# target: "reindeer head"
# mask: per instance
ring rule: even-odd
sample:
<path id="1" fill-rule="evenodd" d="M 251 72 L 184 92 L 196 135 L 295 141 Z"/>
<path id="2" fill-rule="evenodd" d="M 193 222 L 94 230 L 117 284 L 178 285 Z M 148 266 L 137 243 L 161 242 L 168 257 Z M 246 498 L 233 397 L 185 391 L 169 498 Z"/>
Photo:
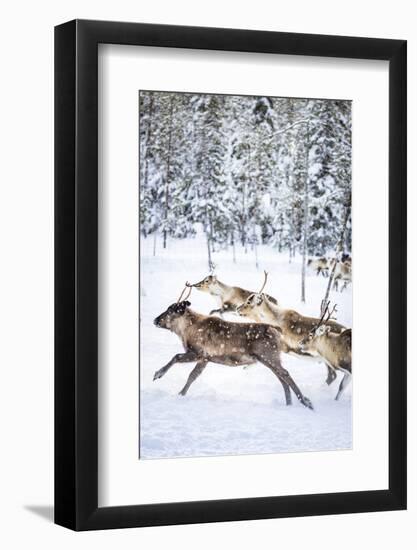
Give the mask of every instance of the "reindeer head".
<path id="1" fill-rule="evenodd" d="M 327 325 L 323 325 L 319 327 L 312 330 L 299 342 L 299 346 L 300 350 L 304 352 L 308 351 L 310 344 L 318 338 L 325 336 L 331 331 L 331 327 Z"/>
<path id="2" fill-rule="evenodd" d="M 181 301 L 181 302 L 170 305 L 167 310 L 154 319 L 154 325 L 161 328 L 171 329 L 173 321 L 184 315 L 185 311 L 192 304 L 188 301 Z"/>
<path id="3" fill-rule="evenodd" d="M 220 289 L 218 283 L 217 277 L 214 275 L 209 275 L 199 282 L 189 286 L 196 288 L 201 291 L 210 293 L 211 294 L 218 294 Z"/>
<path id="4" fill-rule="evenodd" d="M 257 309 L 261 307 L 264 302 L 266 298 L 263 293 L 252 293 L 246 300 L 246 301 L 237 307 L 236 310 L 239 315 L 246 317 L 250 317 L 257 313 Z"/>
<path id="5" fill-rule="evenodd" d="M 171 331 L 174 321 L 181 317 L 182 317 L 187 309 L 191 304 L 188 300 L 192 290 L 191 286 L 187 281 L 186 285 L 176 303 L 170 305 L 167 310 L 154 319 L 154 325 L 161 328 L 165 328 Z M 183 296 L 188 286 L 188 293 L 185 297 Z"/>
<path id="6" fill-rule="evenodd" d="M 268 273 L 264 270 L 264 280 L 263 284 L 261 288 L 257 293 L 253 293 L 249 295 L 245 302 L 239 306 L 236 310 L 239 315 L 247 317 L 255 316 L 260 312 L 256 311 L 262 306 L 264 302 L 267 298 L 263 291 L 266 285 L 267 281 Z"/>
<path id="7" fill-rule="evenodd" d="M 332 314 L 336 311 L 337 305 L 335 305 L 330 312 L 329 308 L 330 302 L 328 302 L 321 317 L 318 322 L 303 339 L 300 340 L 299 345 L 300 350 L 304 352 L 308 350 L 310 344 L 316 339 L 327 335 L 331 330 L 331 326 L 325 324 L 330 320 L 333 319 Z"/>

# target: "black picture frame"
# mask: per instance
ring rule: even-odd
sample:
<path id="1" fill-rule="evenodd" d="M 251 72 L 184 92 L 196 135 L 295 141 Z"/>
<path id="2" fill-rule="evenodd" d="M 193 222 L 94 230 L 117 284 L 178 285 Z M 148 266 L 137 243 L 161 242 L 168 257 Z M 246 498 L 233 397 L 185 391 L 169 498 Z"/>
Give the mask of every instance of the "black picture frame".
<path id="1" fill-rule="evenodd" d="M 213 28 L 205 28 L 97 21 L 74 20 L 55 27 L 55 523 L 76 530 L 86 530 L 285 517 L 395 510 L 406 509 L 406 41 Z M 110 507 L 98 507 L 98 284 L 98 44 L 119 44 L 362 59 L 385 60 L 389 61 L 389 488 L 385 490 L 236 499 Z"/>

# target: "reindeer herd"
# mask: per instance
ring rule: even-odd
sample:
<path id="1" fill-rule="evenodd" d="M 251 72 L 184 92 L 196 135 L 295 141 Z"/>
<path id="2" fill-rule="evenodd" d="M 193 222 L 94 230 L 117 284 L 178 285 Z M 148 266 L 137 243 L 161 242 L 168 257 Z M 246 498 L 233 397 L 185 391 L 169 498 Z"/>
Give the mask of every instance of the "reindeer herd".
<path id="1" fill-rule="evenodd" d="M 154 320 L 155 326 L 170 330 L 180 338 L 185 351 L 177 354 L 163 367 L 154 373 L 154 380 L 161 378 L 176 363 L 196 362 L 180 395 L 186 395 L 191 385 L 203 371 L 209 362 L 230 366 L 246 366 L 260 362 L 274 373 L 282 385 L 287 405 L 292 405 L 291 389 L 303 406 L 313 409 L 312 403 L 301 391 L 287 370 L 282 366 L 281 353 L 291 354 L 296 357 L 325 363 L 328 371 L 326 382 L 329 386 L 336 378 L 338 372 L 344 374 L 335 399 L 339 399 L 351 380 L 351 349 L 352 331 L 338 323 L 332 317 L 336 310 L 336 305 L 331 310 L 328 302 L 320 318 L 303 316 L 294 310 L 282 308 L 275 298 L 263 292 L 267 282 L 267 272 L 261 289 L 255 292 L 224 284 L 213 274 L 194 284 L 187 282 L 178 300 Z M 219 307 L 204 315 L 191 309 L 188 299 L 193 288 L 216 297 Z M 227 312 L 247 319 L 243 322 L 234 322 L 223 320 L 222 315 Z"/>
<path id="2" fill-rule="evenodd" d="M 343 254 L 340 259 L 322 257 L 318 258 L 312 258 L 307 261 L 307 266 L 316 272 L 317 275 L 321 275 L 328 278 L 334 267 L 333 284 L 333 289 L 337 291 L 339 288 L 339 284 L 342 284 L 341 289 L 341 293 L 351 283 L 352 277 L 352 262 L 351 257 L 347 254 Z"/>

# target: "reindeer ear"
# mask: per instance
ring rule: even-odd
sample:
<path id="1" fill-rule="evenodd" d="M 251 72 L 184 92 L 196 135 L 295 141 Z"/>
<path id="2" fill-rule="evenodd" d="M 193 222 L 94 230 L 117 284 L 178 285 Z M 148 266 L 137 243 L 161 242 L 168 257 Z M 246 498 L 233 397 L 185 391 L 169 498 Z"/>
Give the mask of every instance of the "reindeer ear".
<path id="1" fill-rule="evenodd" d="M 176 313 L 182 315 L 185 311 L 191 304 L 189 301 L 183 301 L 178 304 L 176 304 Z"/>
<path id="2" fill-rule="evenodd" d="M 261 305 L 263 303 L 264 299 L 264 294 L 256 294 L 256 305 Z"/>
<path id="3" fill-rule="evenodd" d="M 217 282 L 217 276 L 213 274 L 212 276 L 212 280 L 215 282 Z"/>

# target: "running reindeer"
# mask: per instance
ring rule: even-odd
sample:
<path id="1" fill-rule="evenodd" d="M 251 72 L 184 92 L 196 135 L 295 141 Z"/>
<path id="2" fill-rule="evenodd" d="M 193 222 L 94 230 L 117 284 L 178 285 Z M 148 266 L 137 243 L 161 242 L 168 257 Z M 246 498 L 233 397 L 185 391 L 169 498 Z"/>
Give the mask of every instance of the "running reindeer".
<path id="1" fill-rule="evenodd" d="M 322 274 L 323 276 L 328 277 L 329 273 L 329 261 L 327 258 L 323 257 L 321 258 L 314 258 L 308 259 L 307 264 L 308 267 L 316 271 L 316 275 L 318 275 Z"/>
<path id="2" fill-rule="evenodd" d="M 316 326 L 319 320 L 318 318 L 303 316 L 294 310 L 282 308 L 277 302 L 273 303 L 266 294 L 262 292 L 266 285 L 268 275 L 266 271 L 263 285 L 258 293 L 252 293 L 237 309 L 237 313 L 242 316 L 248 317 L 257 322 L 267 323 L 276 327 L 280 328 L 282 335 L 282 352 L 304 358 L 318 358 L 320 354 L 312 349 L 306 350 L 301 350 L 299 345 L 300 339 L 308 335 Z M 342 332 L 346 327 L 330 319 L 326 322 L 333 332 L 338 333 Z M 336 376 L 334 369 L 328 366 L 328 372 L 326 382 L 329 386 L 335 380 Z"/>
<path id="3" fill-rule="evenodd" d="M 350 382 L 352 373 L 351 360 L 351 349 L 352 333 L 351 329 L 345 329 L 339 334 L 332 332 L 329 323 L 333 314 L 336 310 L 336 304 L 330 312 L 328 302 L 320 319 L 316 326 L 300 341 L 300 349 L 305 352 L 317 353 L 325 362 L 327 366 L 335 372 L 340 371 L 345 374 L 341 382 L 335 399 L 338 400 Z"/>
<path id="4" fill-rule="evenodd" d="M 226 312 L 236 312 L 238 306 L 242 304 L 253 292 L 241 288 L 227 285 L 219 281 L 215 275 L 209 275 L 199 282 L 189 286 L 193 287 L 200 291 L 208 293 L 217 298 L 219 302 L 220 308 L 210 311 L 210 315 L 217 313 L 221 315 Z M 272 303 L 277 304 L 276 299 L 269 295 L 268 298 Z"/>
<path id="5" fill-rule="evenodd" d="M 339 283 L 343 283 L 341 288 L 341 292 L 346 289 L 349 283 L 351 283 L 351 274 L 352 266 L 351 257 L 347 254 L 343 254 L 341 260 L 338 260 L 334 258 L 328 259 L 324 257 L 320 258 L 312 258 L 307 261 L 307 266 L 316 272 L 316 276 L 321 274 L 327 278 L 335 263 L 336 263 L 333 282 L 333 287 L 337 292 L 339 288 Z"/>
<path id="6" fill-rule="evenodd" d="M 341 293 L 345 289 L 346 289 L 349 283 L 351 283 L 351 272 L 352 270 L 351 265 L 351 261 L 347 260 L 343 261 L 339 261 L 336 266 L 334 276 L 333 288 L 338 292 L 339 282 L 343 282 L 343 285 L 341 289 Z"/>
<path id="7" fill-rule="evenodd" d="M 267 324 L 227 322 L 219 318 L 200 314 L 190 309 L 189 297 L 191 292 L 191 286 L 187 283 L 177 302 L 169 306 L 167 310 L 154 319 L 154 324 L 158 327 L 168 329 L 177 335 L 182 341 L 185 352 L 177 354 L 163 367 L 154 373 L 154 380 L 161 378 L 176 363 L 197 362 L 180 394 L 185 395 L 191 385 L 203 371 L 209 361 L 215 363 L 230 366 L 243 366 L 259 362 L 266 366 L 276 375 L 283 387 L 287 406 L 292 404 L 290 388 L 292 389 L 299 401 L 308 408 L 313 409 L 311 401 L 304 396 L 288 372 L 282 367 L 280 355 L 281 347 L 281 337 L 280 330 Z M 183 297 L 188 286 L 189 288 L 187 296 Z"/>

